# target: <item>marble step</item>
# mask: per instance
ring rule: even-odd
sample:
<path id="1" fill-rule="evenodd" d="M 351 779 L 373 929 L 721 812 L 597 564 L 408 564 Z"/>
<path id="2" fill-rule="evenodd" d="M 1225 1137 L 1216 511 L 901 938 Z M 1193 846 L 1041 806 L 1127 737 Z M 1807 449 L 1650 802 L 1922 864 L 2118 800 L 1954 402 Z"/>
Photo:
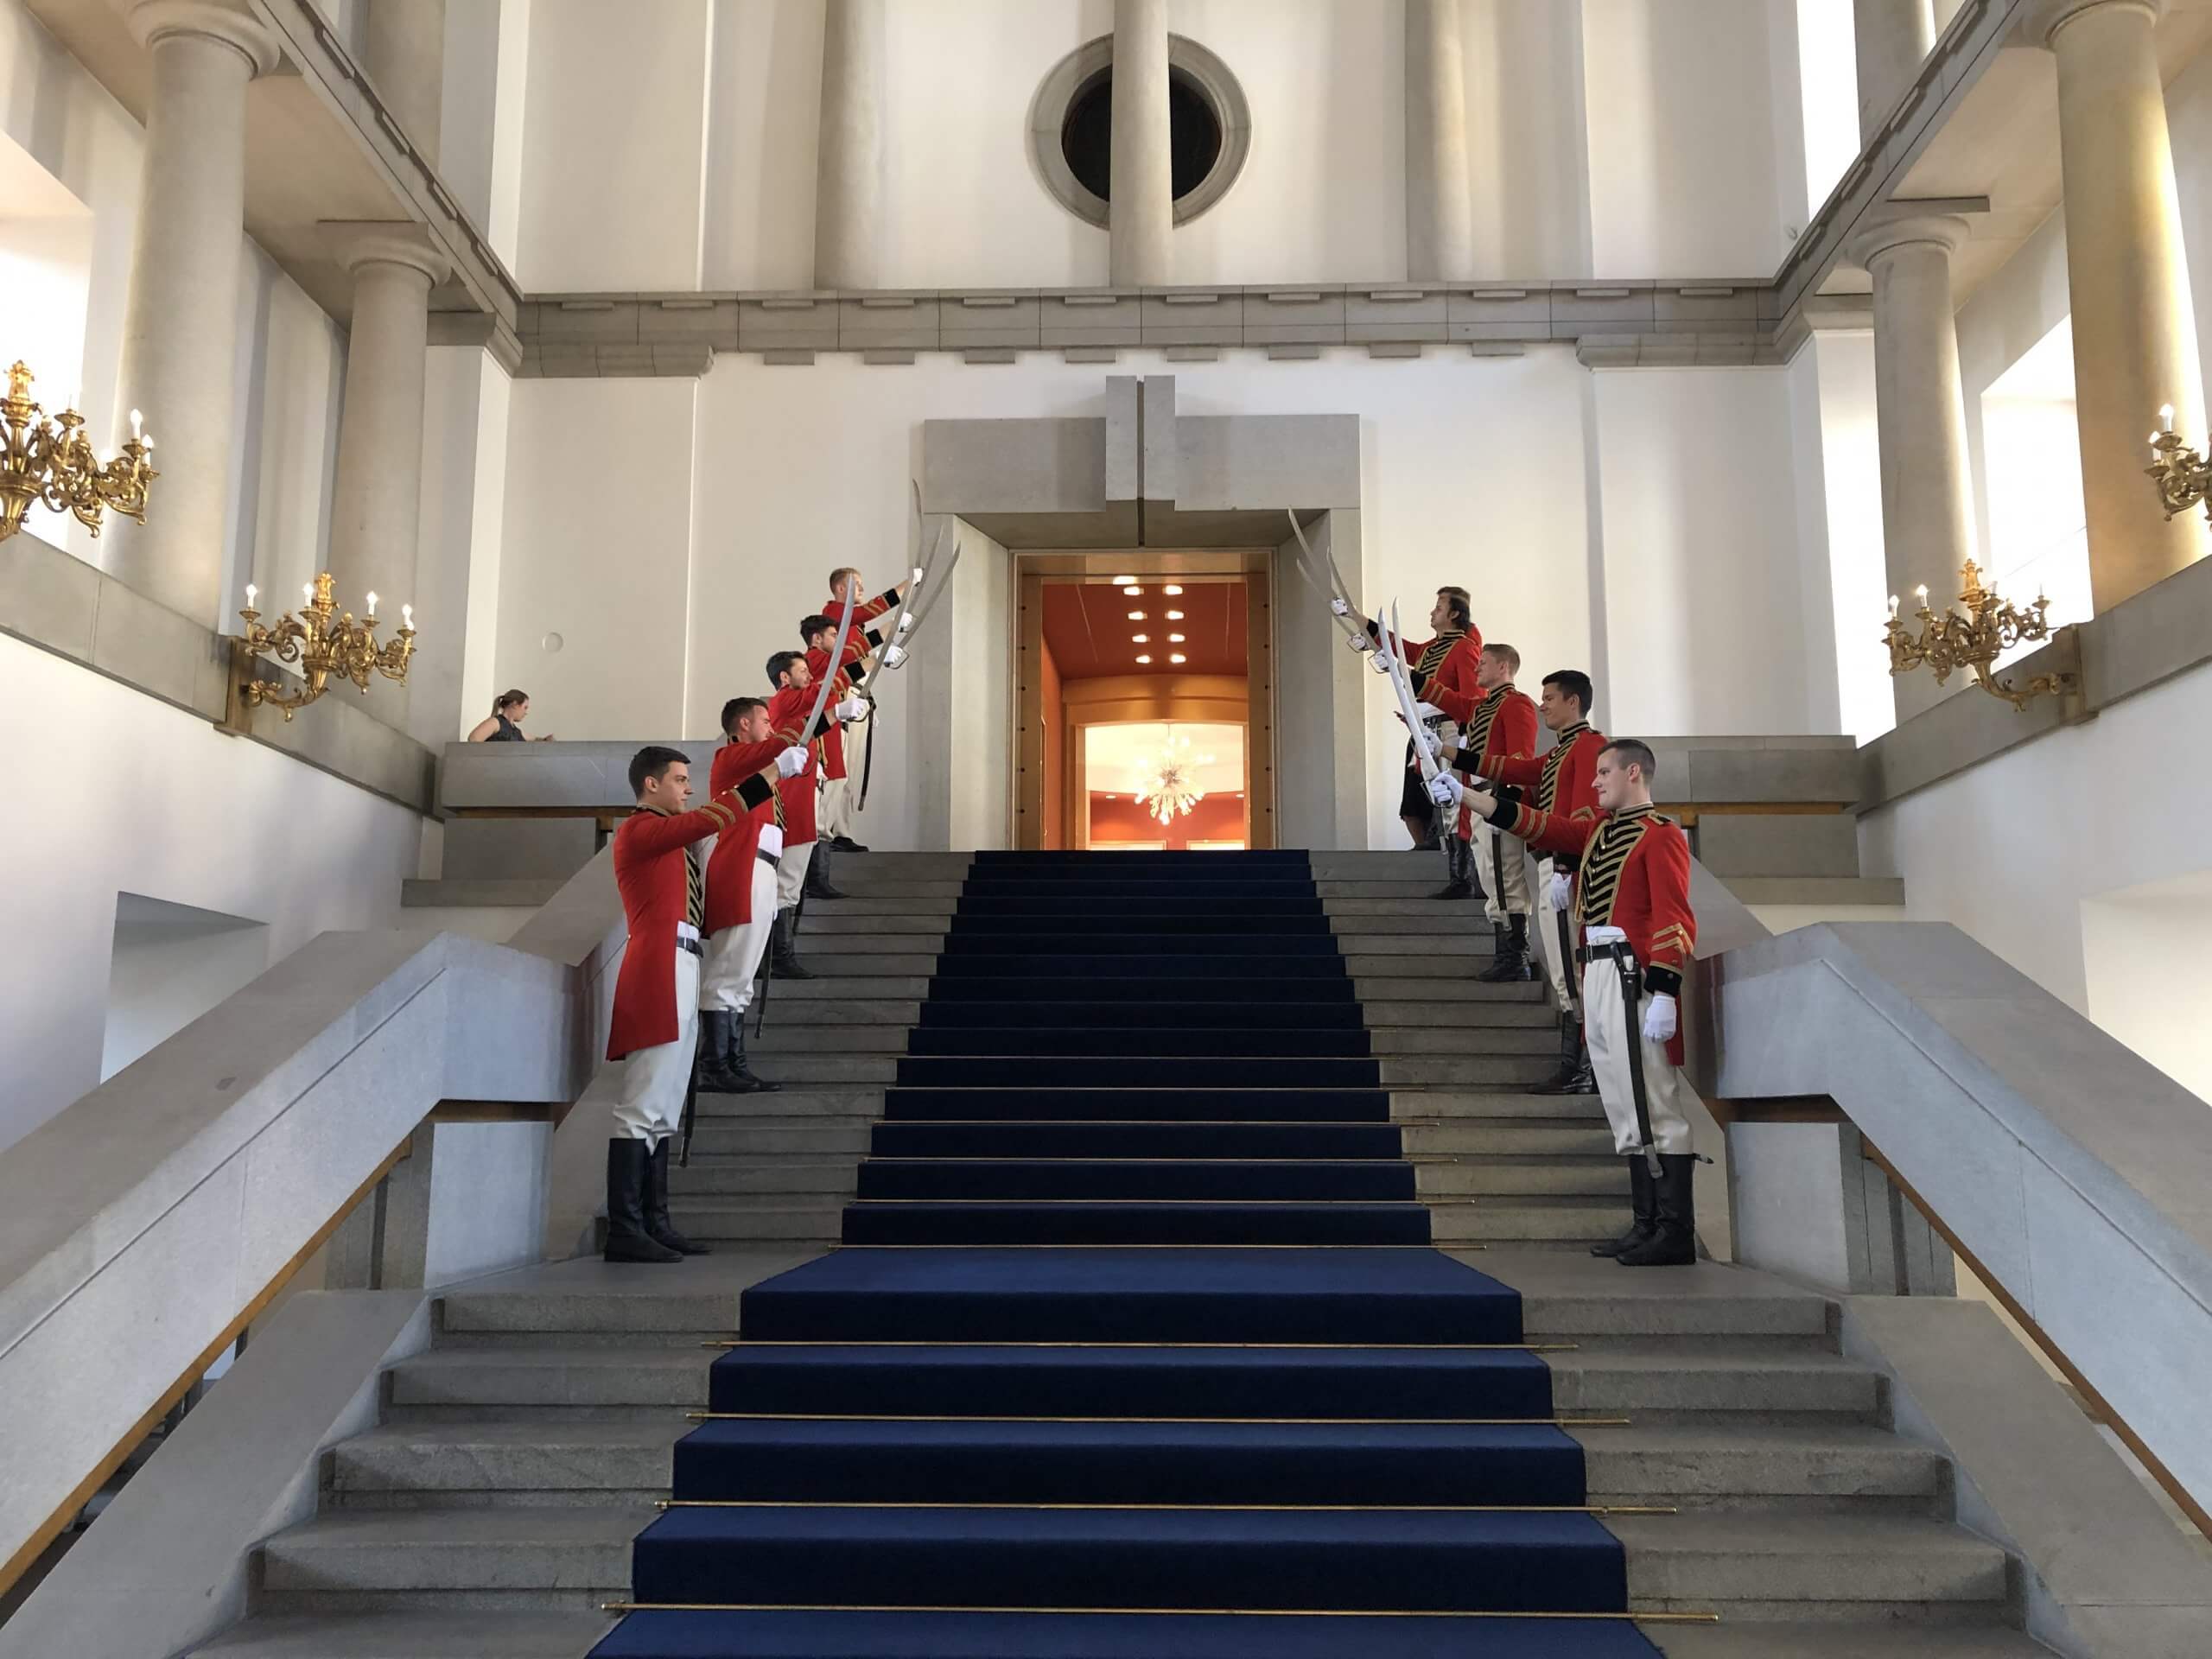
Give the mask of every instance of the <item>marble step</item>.
<path id="1" fill-rule="evenodd" d="M 669 1494 L 673 1445 L 692 1425 L 671 1413 L 660 1421 L 499 1421 L 389 1425 L 342 1442 L 331 1451 L 325 1492 L 329 1503 L 344 1510 L 581 1503 L 651 1504 Z"/>
<path id="2" fill-rule="evenodd" d="M 1630 1224 L 1628 1185 L 1624 1179 L 1616 1191 L 1592 1197 L 1550 1194 L 1450 1195 L 1425 1191 L 1421 1196 L 1430 1211 L 1432 1238 L 1440 1245 L 1463 1243 L 1516 1243 L 1582 1246 L 1619 1236 Z"/>
<path id="3" fill-rule="evenodd" d="M 1717 1338 L 1687 1341 L 1678 1338 L 1641 1350 L 1615 1351 L 1587 1346 L 1546 1356 L 1553 1374 L 1554 1404 L 1562 1414 L 1625 1414 L 1637 1428 L 1670 1423 L 1726 1423 L 1754 1418 L 1780 1424 L 1808 1421 L 1878 1422 L 1886 1399 L 1880 1374 L 1818 1346 L 1779 1347 L 1770 1343 L 1740 1343 Z M 1614 1268 L 1614 1272 L 1653 1274 L 1674 1270 Z"/>
<path id="4" fill-rule="evenodd" d="M 1366 967 L 1347 964 L 1355 976 L 1355 996 L 1363 1003 L 1447 1003 L 1548 1004 L 1548 987 L 1540 982 L 1484 982 L 1471 976 L 1486 964 L 1471 964 L 1472 971 L 1432 972 L 1421 962 L 1401 954 L 1378 964 L 1370 957 Z"/>
<path id="5" fill-rule="evenodd" d="M 279 1612 L 335 1612 L 416 1610 L 596 1611 L 601 1603 L 626 1594 L 632 1539 L 658 1513 L 650 1505 L 601 1504 L 472 1509 L 335 1511 L 273 1537 L 262 1547 L 260 1609 Z"/>
<path id="6" fill-rule="evenodd" d="M 1630 1191 L 1630 1176 L 1620 1160 L 1603 1157 L 1558 1160 L 1508 1157 L 1420 1164 L 1416 1167 L 1417 1190 L 1423 1199 L 1471 1195 L 1598 1198 L 1620 1201 Z"/>
<path id="7" fill-rule="evenodd" d="M 1424 1089 L 1393 1091 L 1391 1103 L 1393 1118 L 1403 1123 L 1446 1123 L 1464 1120 L 1524 1119 L 1578 1124 L 1601 1124 L 1605 1121 L 1599 1098 L 1595 1095 L 1553 1096 L 1503 1090 Z"/>
<path id="8" fill-rule="evenodd" d="M 254 1617 L 194 1652 L 216 1659 L 581 1659 L 612 1626 L 614 1618 L 595 1611 L 566 1613 L 425 1611 Z"/>
<path id="9" fill-rule="evenodd" d="M 1873 1426 L 1840 1423 L 1813 1427 L 1733 1423 L 1726 1425 L 1658 1425 L 1583 1428 L 1573 1432 L 1584 1448 L 1589 1502 L 1603 1504 L 1676 1504 L 1686 1510 L 1756 1510 L 1783 1512 L 1878 1510 L 1948 1516 L 1951 1493 L 1950 1465 L 1938 1453 Z"/>
<path id="10" fill-rule="evenodd" d="M 1402 1131 L 1402 1147 L 1408 1156 L 1478 1158 L 1504 1154 L 1527 1156 L 1564 1155 L 1593 1158 L 1613 1154 L 1613 1136 L 1602 1124 L 1529 1122 L 1525 1121 L 1464 1119 L 1436 1124 L 1406 1122 Z"/>
<path id="11" fill-rule="evenodd" d="M 1361 1000 L 1363 1020 L 1370 1030 L 1408 1027 L 1427 1029 L 1459 1028 L 1470 1027 L 1524 1027 L 1542 1031 L 1549 1039 L 1556 1041 L 1557 1015 L 1548 1002 L 1525 997 L 1448 1000 L 1421 998 Z"/>
<path id="12" fill-rule="evenodd" d="M 671 1201 L 724 1196 L 772 1197 L 802 1195 L 810 1202 L 817 1199 L 841 1202 L 854 1194 L 857 1159 L 823 1162 L 792 1160 L 766 1161 L 740 1159 L 702 1159 L 695 1145 L 694 1160 L 689 1167 L 672 1167 L 669 1174 Z"/>

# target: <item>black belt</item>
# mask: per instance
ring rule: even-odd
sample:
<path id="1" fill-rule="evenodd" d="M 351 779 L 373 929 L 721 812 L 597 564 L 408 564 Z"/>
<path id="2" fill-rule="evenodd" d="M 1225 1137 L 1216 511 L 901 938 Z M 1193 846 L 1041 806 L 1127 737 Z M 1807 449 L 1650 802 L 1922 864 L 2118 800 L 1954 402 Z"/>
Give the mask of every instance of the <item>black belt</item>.
<path id="1" fill-rule="evenodd" d="M 680 937 L 675 941 L 678 949 L 696 956 L 703 957 L 703 946 L 702 941 L 696 938 Z"/>
<path id="2" fill-rule="evenodd" d="M 1617 960 L 1635 960 L 1632 945 L 1627 941 L 1611 941 L 1600 944 L 1580 946 L 1575 951 L 1576 963 L 1584 964 L 1601 957 Z"/>
<path id="3" fill-rule="evenodd" d="M 760 861 L 764 862 L 772 868 L 779 867 L 779 855 L 756 848 L 756 855 Z"/>

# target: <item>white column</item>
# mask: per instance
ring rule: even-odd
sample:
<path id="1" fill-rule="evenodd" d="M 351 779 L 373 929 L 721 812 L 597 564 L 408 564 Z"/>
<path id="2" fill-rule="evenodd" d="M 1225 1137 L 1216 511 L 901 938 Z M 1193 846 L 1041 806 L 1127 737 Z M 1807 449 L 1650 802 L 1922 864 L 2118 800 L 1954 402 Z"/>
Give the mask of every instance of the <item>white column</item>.
<path id="1" fill-rule="evenodd" d="M 321 227 L 338 259 L 354 277 L 353 301 L 332 509 L 330 563 L 341 606 L 359 615 L 370 591 L 380 595 L 379 617 L 397 622 L 399 605 L 416 597 L 429 289 L 447 269 L 421 228 L 410 224 L 345 224 Z M 459 629 L 461 618 L 439 619 L 439 626 Z"/>
<path id="2" fill-rule="evenodd" d="M 1961 380 L 1952 299 L 1951 256 L 1967 234 L 1965 220 L 1951 216 L 1895 213 L 1856 234 L 1848 253 L 1872 277 L 1877 412 L 1885 561 L 1891 591 L 1899 596 L 1908 623 L 1916 607 L 1914 590 L 1924 583 L 1938 611 L 1956 595 L 1961 566 L 1974 547 Z M 1900 722 L 1931 705 L 1945 693 L 1924 671 L 1892 681 Z M 1867 618 L 1868 650 L 1878 635 L 1879 618 Z"/>
<path id="3" fill-rule="evenodd" d="M 2061 152 L 2080 448 L 2094 607 L 2101 613 L 2190 563 L 2207 550 L 2202 520 L 2192 513 L 2163 523 L 2142 471 L 2151 459 L 2145 441 L 2162 404 L 2174 405 L 2177 426 L 2200 444 L 2207 429 L 2166 111 L 2152 29 L 2164 0 L 2049 0 L 2037 23 L 2057 60 Z"/>
<path id="4" fill-rule="evenodd" d="M 884 116 L 886 96 L 886 27 L 882 0 L 827 0 L 822 67 L 815 231 L 815 283 L 819 288 L 855 290 L 886 287 L 880 257 L 883 218 Z"/>
<path id="5" fill-rule="evenodd" d="M 1109 168 L 1109 281 L 1116 287 L 1161 286 L 1172 281 L 1173 187 L 1169 102 L 1167 0 L 1115 0 Z"/>
<path id="6" fill-rule="evenodd" d="M 1863 145 L 1886 120 L 1916 76 L 1934 44 L 1935 30 L 1929 0 L 1853 0 L 1860 137 Z"/>
<path id="7" fill-rule="evenodd" d="M 378 98 L 423 159 L 436 166 L 440 149 L 447 0 L 368 0 L 363 43 L 365 67 Z"/>
<path id="8" fill-rule="evenodd" d="M 1414 281 L 1465 280 L 1473 275 L 1473 248 L 1464 63 L 1459 0 L 1406 0 L 1404 49 L 1405 179 L 1408 279 Z"/>
<path id="9" fill-rule="evenodd" d="M 122 359 L 119 410 L 139 409 L 158 441 L 156 482 L 144 527 L 111 519 L 110 572 L 159 602 L 209 626 L 219 620 L 232 487 L 237 321 L 244 233 L 245 87 L 252 78 L 275 68 L 279 56 L 275 39 L 241 6 L 202 0 L 142 0 L 130 11 L 129 24 L 152 54 L 152 79 Z"/>

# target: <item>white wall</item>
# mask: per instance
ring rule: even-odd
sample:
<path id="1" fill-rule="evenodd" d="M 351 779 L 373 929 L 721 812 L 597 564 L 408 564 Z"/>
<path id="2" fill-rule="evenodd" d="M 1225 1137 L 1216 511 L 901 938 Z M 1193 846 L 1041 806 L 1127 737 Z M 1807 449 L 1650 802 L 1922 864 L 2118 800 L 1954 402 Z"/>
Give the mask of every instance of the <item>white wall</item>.
<path id="1" fill-rule="evenodd" d="M 1823 331 L 1809 338 L 1789 366 L 1803 590 L 1808 719 L 1812 729 L 1850 733 L 1863 745 L 1895 724 L 1895 702 L 1881 631 L 1887 588 L 1881 505 L 1872 332 Z"/>
<path id="2" fill-rule="evenodd" d="M 413 602 L 423 633 L 410 669 L 406 702 L 408 730 L 419 741 L 433 748 L 459 738 L 486 715 L 498 689 L 493 685 L 505 493 L 511 381 L 503 368 L 480 346 L 433 347 L 428 352 L 422 450 L 422 499 Z"/>
<path id="3" fill-rule="evenodd" d="M 322 931 L 385 925 L 396 911 L 402 879 L 414 873 L 419 821 L 412 813 L 251 742 L 219 735 L 208 723 L 18 641 L 0 637 L 0 747 L 20 787 L 16 810 L 0 815 L 0 868 L 15 874 L 0 886 L 0 935 L 17 944 L 0 967 L 0 1149 L 99 1082 L 118 893 L 127 892 L 266 924 L 269 960 L 276 962 Z M 96 774 L 114 785 L 77 801 L 63 795 L 68 780 L 87 777 L 83 748 L 94 733 L 101 751 Z"/>
<path id="4" fill-rule="evenodd" d="M 1595 374 L 1603 523 L 1606 643 L 1613 709 L 1608 730 L 1722 734 L 1796 734 L 1824 729 L 1814 718 L 1815 685 L 1826 664 L 1808 661 L 1789 376 L 1779 370 L 1605 370 Z"/>
<path id="5" fill-rule="evenodd" d="M 268 967 L 268 927 L 245 918 L 219 914 L 124 891 L 117 896 L 99 1078 L 105 1081 L 257 977 Z"/>
<path id="6" fill-rule="evenodd" d="M 2212 669 L 2201 667 L 2107 709 L 2095 721 L 2044 737 L 1861 818 L 1861 868 L 1866 874 L 1902 875 L 1913 918 L 1950 921 L 2079 1011 L 2097 1019 L 2084 966 L 2083 902 L 2202 870 L 2210 862 L 2202 827 L 2212 813 L 2212 783 L 2202 767 L 2175 763 L 2175 736 L 2212 725 Z"/>
<path id="7" fill-rule="evenodd" d="M 2088 1010 L 2095 1023 L 2193 1092 L 2212 1103 L 2212 1046 L 2204 1034 L 2212 1029 L 2212 966 L 2202 947 L 2212 924 L 2212 867 L 2183 876 L 2143 884 L 2082 901 L 2082 916 Z"/>
<path id="8" fill-rule="evenodd" d="M 534 734 L 579 738 L 676 736 L 684 725 L 687 614 L 690 613 L 694 389 L 710 384 L 677 379 L 538 379 L 512 387 L 499 541 L 498 633 L 492 678 L 531 695 Z M 726 518 L 717 550 L 744 548 L 742 512 Z M 712 716 L 689 728 L 693 735 L 716 730 Z"/>
<path id="9" fill-rule="evenodd" d="M 48 318 L 39 331 L 60 351 L 73 338 L 81 352 L 74 362 L 33 361 L 42 401 L 54 409 L 73 392 L 97 443 L 125 423 L 116 394 L 138 194 L 143 129 L 43 30 L 18 0 L 0 0 L 0 143 L 10 152 L 0 163 L 0 250 L 9 245 L 6 223 L 27 200 L 48 204 L 59 188 L 89 214 L 90 232 L 63 286 L 82 308 L 81 316 Z M 319 562 L 325 543 L 345 337 L 250 238 L 245 239 L 238 302 L 239 342 L 233 380 L 236 423 L 222 610 L 194 620 L 213 626 L 242 600 L 237 590 L 250 578 L 276 594 L 290 594 Z M 103 563 L 113 537 L 96 541 L 73 520 L 46 524 L 55 543 L 92 563 Z M 0 328 L 10 328 L 25 302 L 0 290 Z M 159 434 L 161 412 L 148 410 L 147 425 Z M 47 179 L 25 178 L 22 168 L 35 166 Z"/>
<path id="10" fill-rule="evenodd" d="M 1586 276 L 1597 275 L 1740 276 L 1770 272 L 1782 250 L 1783 173 L 1796 175 L 1795 109 L 1777 125 L 1766 1 L 1463 0 L 1478 275 L 1508 279 Z M 793 288 L 810 285 L 822 10 L 817 0 L 558 0 L 531 13 L 519 274 L 538 291 Z M 1216 51 L 1241 80 L 1253 111 L 1254 146 L 1228 197 L 1175 234 L 1175 281 L 1192 283 L 1392 280 L 1404 272 L 1402 7 L 1358 0 L 1172 0 L 1169 27 Z M 1033 94 L 1054 63 L 1111 28 L 1110 0 L 886 0 L 887 76 L 884 241 L 892 287 L 1093 285 L 1107 280 L 1107 237 L 1054 203 L 1030 162 L 1027 132 Z"/>

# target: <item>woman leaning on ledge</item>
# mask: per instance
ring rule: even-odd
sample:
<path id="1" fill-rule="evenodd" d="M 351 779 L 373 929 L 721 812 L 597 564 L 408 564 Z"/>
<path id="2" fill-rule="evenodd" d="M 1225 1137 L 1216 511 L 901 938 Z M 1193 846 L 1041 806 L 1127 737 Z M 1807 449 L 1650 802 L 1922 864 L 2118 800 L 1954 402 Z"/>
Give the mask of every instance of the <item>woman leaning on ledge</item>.
<path id="1" fill-rule="evenodd" d="M 555 734 L 549 733 L 535 739 L 527 738 L 520 728 L 520 723 L 526 716 L 531 702 L 527 694 L 520 690 L 510 690 L 496 698 L 492 715 L 472 728 L 466 740 L 472 742 L 550 741 Z"/>

